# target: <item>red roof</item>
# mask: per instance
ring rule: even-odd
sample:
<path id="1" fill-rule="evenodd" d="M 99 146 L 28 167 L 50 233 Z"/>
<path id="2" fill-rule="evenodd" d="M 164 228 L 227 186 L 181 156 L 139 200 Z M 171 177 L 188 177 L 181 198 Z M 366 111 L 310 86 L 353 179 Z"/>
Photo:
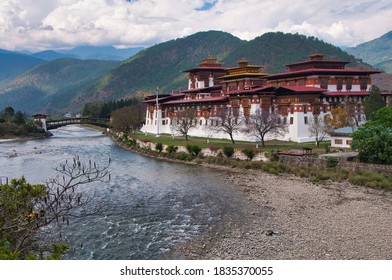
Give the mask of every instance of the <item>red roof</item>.
<path id="1" fill-rule="evenodd" d="M 314 74 L 334 74 L 355 75 L 360 75 L 358 74 L 366 75 L 382 73 L 382 71 L 376 70 L 367 70 L 345 69 L 327 69 L 313 68 L 309 68 L 311 69 L 306 69 L 294 71 L 289 71 L 265 76 L 265 78 L 269 79 L 269 80 L 286 77 L 295 76 L 304 76 Z"/>
<path id="2" fill-rule="evenodd" d="M 324 95 L 329 96 L 365 96 L 369 95 L 369 92 L 365 91 L 337 91 L 333 92 L 325 92 Z"/>
<path id="3" fill-rule="evenodd" d="M 215 67 L 209 66 L 201 66 L 193 68 L 186 70 L 181 71 L 184 72 L 194 72 L 202 70 L 206 70 L 215 71 L 219 70 L 219 72 L 225 72 L 227 68 L 220 66 Z"/>
<path id="4" fill-rule="evenodd" d="M 160 101 L 169 100 L 170 100 L 174 98 L 180 98 L 185 96 L 185 94 L 170 94 L 170 95 L 162 97 L 159 98 L 159 94 L 158 97 L 158 102 L 161 103 L 163 103 Z M 142 101 L 145 103 L 155 103 L 156 101 L 156 96 L 155 98 L 151 96 L 149 96 L 150 99 Z"/>
<path id="5" fill-rule="evenodd" d="M 229 98 L 226 96 L 217 96 L 219 97 L 215 97 L 196 99 L 187 99 L 173 100 L 165 102 L 164 101 L 165 106 L 167 104 L 176 104 L 193 103 L 197 103 L 214 102 L 225 101 Z"/>
<path id="6" fill-rule="evenodd" d="M 330 60 L 318 59 L 316 60 L 309 60 L 293 63 L 288 64 L 284 65 L 289 67 L 292 66 L 307 64 L 312 64 L 316 63 L 321 64 L 319 63 L 326 64 L 347 64 L 351 62 L 352 61 L 340 60 Z"/>
<path id="7" fill-rule="evenodd" d="M 198 88 L 190 89 L 182 91 L 182 93 L 186 93 L 201 92 L 207 92 L 211 90 L 217 89 L 221 89 L 223 87 L 220 85 L 216 85 L 211 87 Z"/>
<path id="8" fill-rule="evenodd" d="M 328 91 L 325 89 L 320 88 L 316 87 L 298 86 L 283 86 L 275 89 L 276 92 L 282 92 L 286 91 L 293 92 L 307 92 L 305 93 L 311 92 L 315 92 L 320 93 Z"/>
<path id="9" fill-rule="evenodd" d="M 367 91 L 336 91 L 334 92 L 328 92 L 324 93 L 324 95 L 329 96 L 365 96 L 369 95 L 369 92 Z M 392 92 L 381 92 L 382 95 L 392 95 Z"/>
<path id="10" fill-rule="evenodd" d="M 224 93 L 228 95 L 241 94 L 246 94 L 251 93 L 249 94 L 261 92 L 269 93 L 267 92 L 271 91 L 271 94 L 275 88 L 273 87 L 254 87 L 256 88 L 247 89 L 235 90 Z"/>

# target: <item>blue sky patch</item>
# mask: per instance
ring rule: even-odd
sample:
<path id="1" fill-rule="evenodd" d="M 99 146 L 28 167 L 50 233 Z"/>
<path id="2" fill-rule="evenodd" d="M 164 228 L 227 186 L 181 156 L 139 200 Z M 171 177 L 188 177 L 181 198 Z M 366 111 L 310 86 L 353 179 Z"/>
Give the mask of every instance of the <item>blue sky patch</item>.
<path id="1" fill-rule="evenodd" d="M 213 1 L 205 1 L 203 7 L 196 9 L 198 11 L 205 11 L 211 9 L 217 2 L 217 0 Z"/>

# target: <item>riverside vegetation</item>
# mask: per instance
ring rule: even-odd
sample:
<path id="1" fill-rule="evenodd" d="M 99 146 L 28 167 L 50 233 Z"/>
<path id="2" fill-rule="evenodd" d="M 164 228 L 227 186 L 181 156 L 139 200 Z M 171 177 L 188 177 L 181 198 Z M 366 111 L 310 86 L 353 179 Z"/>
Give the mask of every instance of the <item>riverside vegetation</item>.
<path id="1" fill-rule="evenodd" d="M 41 137 L 46 134 L 41 127 L 40 123 L 31 119 L 27 118 L 26 114 L 20 111 L 15 112 L 15 110 L 11 107 L 5 107 L 0 113 L 0 138 L 12 138 L 35 137 Z"/>
<path id="2" fill-rule="evenodd" d="M 251 148 L 249 143 L 247 145 L 243 143 L 238 146 L 233 146 L 226 143 L 222 144 L 218 147 L 209 145 L 209 149 L 217 155 L 215 156 L 205 156 L 200 152 L 203 146 L 206 147 L 207 143 L 191 143 L 186 144 L 186 151 L 178 151 L 178 146 L 171 144 L 166 145 L 166 150 L 161 142 L 155 142 L 155 148 L 154 150 L 149 147 L 143 149 L 137 142 L 137 138 L 135 133 L 128 134 L 124 133 L 118 134 L 113 134 L 113 138 L 121 147 L 138 152 L 147 156 L 185 162 L 190 164 L 223 166 L 231 168 L 261 170 L 274 175 L 292 174 L 299 177 L 307 178 L 312 182 L 322 184 L 330 180 L 340 182 L 347 181 L 354 185 L 391 191 L 392 189 L 392 176 L 388 176 L 380 173 L 363 171 L 351 171 L 337 167 L 337 159 L 331 158 L 327 158 L 327 168 L 320 168 L 316 166 L 309 166 L 305 167 L 286 164 L 278 161 L 278 155 L 273 148 L 279 147 L 276 144 L 264 150 L 266 155 L 270 159 L 267 161 L 251 161 L 255 154 L 262 151 Z M 246 156 L 247 160 L 241 160 L 237 158 L 233 158 L 234 149 L 242 146 L 241 152 Z M 254 143 L 250 144 L 254 147 Z M 288 145 L 284 147 L 292 147 Z M 327 143 L 324 143 L 325 148 Z"/>

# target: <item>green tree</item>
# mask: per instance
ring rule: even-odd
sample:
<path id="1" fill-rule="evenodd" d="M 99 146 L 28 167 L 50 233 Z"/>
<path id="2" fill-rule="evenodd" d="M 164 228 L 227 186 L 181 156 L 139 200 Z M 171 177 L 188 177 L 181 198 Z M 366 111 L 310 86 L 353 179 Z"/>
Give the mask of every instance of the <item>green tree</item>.
<path id="1" fill-rule="evenodd" d="M 13 120 L 14 123 L 18 125 L 22 125 L 26 124 L 26 118 L 25 114 L 24 114 L 20 111 L 19 111 L 15 113 Z"/>
<path id="2" fill-rule="evenodd" d="M 6 107 L 4 110 L 4 115 L 8 116 L 13 117 L 15 112 L 14 113 L 14 109 L 11 107 Z"/>
<path id="3" fill-rule="evenodd" d="M 383 107 L 377 111 L 373 120 L 373 121 L 386 126 L 390 128 L 392 128 L 392 106 L 386 106 L 384 107 Z"/>
<path id="4" fill-rule="evenodd" d="M 364 162 L 386 164 L 392 164 L 392 128 L 382 124 L 378 124 L 377 122 L 369 121 L 369 122 L 359 127 L 353 134 L 352 148 L 358 151 L 359 155 L 358 156 L 360 161 Z"/>
<path id="5" fill-rule="evenodd" d="M 87 164 L 82 163 L 77 157 L 70 162 L 67 161 L 55 169 L 62 175 L 51 178 L 44 184 L 29 184 L 24 178 L 14 179 L 8 184 L 0 184 L 0 259 L 37 259 L 60 258 L 68 247 L 62 243 L 61 237 L 62 227 L 69 225 L 69 216 L 88 215 L 96 213 L 103 207 L 98 202 L 94 208 L 89 204 L 94 198 L 77 189 L 82 185 L 98 181 L 107 181 L 109 176 L 108 169 L 109 164 L 101 167 L 91 161 Z"/>
<path id="6" fill-rule="evenodd" d="M 86 103 L 83 108 L 82 113 L 83 116 L 94 117 L 99 117 L 101 110 L 102 105 L 96 102 L 92 102 L 90 103 Z"/>
<path id="7" fill-rule="evenodd" d="M 380 90 L 377 86 L 374 85 L 370 88 L 369 95 L 365 100 L 364 103 L 364 110 L 367 120 L 372 120 L 375 116 L 376 112 L 380 109 L 385 106 L 385 103 Z"/>

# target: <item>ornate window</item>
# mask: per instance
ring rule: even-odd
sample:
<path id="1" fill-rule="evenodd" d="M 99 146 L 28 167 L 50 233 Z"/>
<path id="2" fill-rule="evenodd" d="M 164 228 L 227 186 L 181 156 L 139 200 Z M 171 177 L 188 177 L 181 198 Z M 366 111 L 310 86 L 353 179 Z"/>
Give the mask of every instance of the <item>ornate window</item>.
<path id="1" fill-rule="evenodd" d="M 329 78 L 325 77 L 326 78 L 321 78 L 320 83 L 320 88 L 327 89 L 328 89 L 328 82 Z"/>
<path id="2" fill-rule="evenodd" d="M 365 78 L 361 79 L 360 80 L 360 89 L 361 91 L 365 91 L 367 90 L 368 80 Z"/>
<path id="3" fill-rule="evenodd" d="M 338 78 L 337 81 L 337 90 L 340 91 L 342 90 L 343 86 L 343 79 L 342 78 Z"/>
<path id="4" fill-rule="evenodd" d="M 351 91 L 352 87 L 352 82 L 354 81 L 350 78 L 349 78 L 347 79 L 346 80 L 346 89 L 347 91 Z"/>

